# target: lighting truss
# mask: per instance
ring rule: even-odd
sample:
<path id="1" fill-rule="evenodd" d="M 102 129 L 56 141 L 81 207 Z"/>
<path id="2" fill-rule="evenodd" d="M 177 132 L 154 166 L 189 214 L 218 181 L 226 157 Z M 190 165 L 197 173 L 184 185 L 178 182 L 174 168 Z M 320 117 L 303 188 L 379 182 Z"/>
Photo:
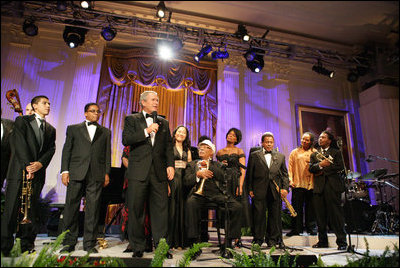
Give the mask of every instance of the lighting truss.
<path id="1" fill-rule="evenodd" d="M 158 18 L 150 19 L 139 18 L 134 16 L 129 16 L 93 9 L 89 10 L 80 8 L 78 4 L 73 4 L 78 1 L 71 1 L 72 5 L 68 5 L 67 10 L 63 11 L 58 11 L 56 1 L 2 1 L 1 10 L 1 15 L 5 17 L 18 17 L 24 19 L 34 17 L 36 22 L 46 22 L 64 25 L 72 25 L 67 22 L 73 20 L 79 20 L 86 25 L 80 27 L 101 32 L 102 28 L 111 24 L 118 33 L 124 33 L 156 39 L 158 39 L 160 34 L 169 35 L 179 35 L 184 43 L 189 43 L 201 46 L 205 40 L 214 46 L 222 41 L 226 46 L 226 50 L 230 52 L 237 52 L 242 56 L 249 48 L 249 44 L 238 39 L 235 33 L 226 32 L 168 22 L 161 22 Z M 264 38 L 258 38 L 252 35 L 251 48 L 258 49 L 264 51 L 265 56 L 285 59 L 312 64 L 319 60 L 326 66 L 345 69 L 360 67 L 368 67 L 369 63 L 371 59 L 363 57 L 359 55 L 347 55 L 336 51 L 326 50 L 282 42 Z"/>

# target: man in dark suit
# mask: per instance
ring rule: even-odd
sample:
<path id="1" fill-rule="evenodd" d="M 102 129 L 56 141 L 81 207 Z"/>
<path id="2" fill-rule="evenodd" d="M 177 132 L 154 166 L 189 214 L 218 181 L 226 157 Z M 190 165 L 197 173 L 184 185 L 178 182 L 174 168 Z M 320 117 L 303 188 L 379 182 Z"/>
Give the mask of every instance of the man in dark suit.
<path id="1" fill-rule="evenodd" d="M 195 160 L 189 163 L 185 170 L 184 183 L 186 187 L 193 187 L 186 202 L 185 219 L 187 234 L 191 246 L 198 242 L 200 234 L 199 225 L 201 210 L 203 206 L 209 203 L 216 203 L 220 208 L 225 208 L 225 202 L 227 202 L 227 206 L 229 213 L 229 228 L 226 232 L 227 236 L 228 247 L 232 247 L 232 240 L 240 237 L 241 231 L 242 204 L 227 194 L 223 166 L 220 162 L 211 161 L 215 151 L 215 146 L 211 141 L 206 139 L 199 143 L 199 154 L 200 160 Z M 194 190 L 198 191 L 203 179 L 204 181 L 202 194 L 196 194 Z M 199 252 L 195 257 L 196 259 L 202 251 Z"/>
<path id="2" fill-rule="evenodd" d="M 63 149 L 61 166 L 62 182 L 67 187 L 66 202 L 63 215 L 64 230 L 70 230 L 63 241 L 64 247 L 60 252 L 71 252 L 75 250 L 75 246 L 78 238 L 78 225 L 79 209 L 81 201 L 83 195 L 85 195 L 85 212 L 84 227 L 83 246 L 84 250 L 90 253 L 97 253 L 96 244 L 98 217 L 99 219 L 100 199 L 103 186 L 107 186 L 109 182 L 109 176 L 111 169 L 111 131 L 97 123 L 101 113 L 98 104 L 94 103 L 87 103 L 84 109 L 86 119 L 83 123 L 67 126 L 66 139 Z"/>
<path id="3" fill-rule="evenodd" d="M 1 118 L 1 184 L 0 188 L 2 188 L 6 177 L 9 163 L 11 154 L 10 139 L 11 135 L 14 125 L 14 121 L 7 119 Z M 1 112 L 2 114 L 2 110 L 1 108 Z"/>
<path id="4" fill-rule="evenodd" d="M 341 195 L 345 189 L 345 181 L 341 177 L 339 172 L 345 169 L 344 168 L 340 150 L 334 148 L 333 140 L 334 142 L 334 136 L 328 131 L 324 131 L 319 135 L 318 143 L 320 147 L 317 152 L 311 153 L 309 171 L 314 174 L 314 192 L 313 196 L 318 228 L 318 243 L 312 246 L 315 248 L 323 248 L 328 247 L 327 224 L 329 223 L 335 233 L 337 238 L 336 241 L 339 250 L 344 250 L 347 248 L 346 235 L 344 228 L 344 218 L 343 209 L 341 205 Z"/>
<path id="5" fill-rule="evenodd" d="M 276 246 L 283 249 L 284 245 L 282 239 L 282 226 L 281 217 L 282 197 L 287 197 L 289 186 L 288 174 L 285 161 L 285 156 L 273 149 L 274 145 L 274 136 L 270 131 L 263 134 L 261 141 L 262 143 L 262 150 L 256 150 L 250 154 L 247 168 L 248 176 L 249 194 L 253 200 L 253 204 L 254 242 L 261 246 L 265 236 L 265 241 L 269 247 Z M 266 217 L 266 211 L 268 208 L 268 214 L 267 227 L 265 223 Z M 279 188 L 279 192 L 276 186 L 276 184 Z"/>
<path id="6" fill-rule="evenodd" d="M 45 96 L 35 96 L 31 102 L 36 114 L 27 116 L 20 116 L 16 118 L 11 142 L 12 152 L 10 163 L 7 176 L 7 182 L 5 206 L 1 221 L 1 249 L 4 254 L 8 255 L 14 243 L 13 236 L 16 226 L 21 204 L 20 196 L 23 177 L 23 170 L 25 170 L 27 179 L 32 181 L 32 194 L 30 198 L 30 209 L 28 209 L 28 218 L 32 222 L 27 224 L 20 224 L 16 235 L 21 238 L 21 247 L 22 251 L 34 251 L 34 242 L 40 227 L 39 218 L 40 209 L 39 198 L 45 182 L 45 171 L 51 160 L 55 152 L 55 144 L 56 132 L 55 128 L 45 121 L 45 117 L 50 113 L 50 104 L 49 99 Z"/>
<path id="7" fill-rule="evenodd" d="M 156 92 L 152 91 L 144 91 L 140 97 L 140 104 L 143 109 L 141 113 L 126 116 L 122 137 L 123 146 L 130 146 L 129 162 L 126 176 L 128 180 L 127 201 L 129 214 L 128 217 L 128 234 L 129 242 L 133 251 L 133 257 L 142 257 L 145 249 L 144 214 L 144 202 L 148 201 L 152 234 L 155 246 L 157 246 L 161 238 L 166 238 L 168 229 L 168 180 L 174 179 L 174 167 L 173 144 L 168 121 L 157 115 L 159 100 Z M 168 252 L 167 257 L 172 259 L 172 255 Z"/>

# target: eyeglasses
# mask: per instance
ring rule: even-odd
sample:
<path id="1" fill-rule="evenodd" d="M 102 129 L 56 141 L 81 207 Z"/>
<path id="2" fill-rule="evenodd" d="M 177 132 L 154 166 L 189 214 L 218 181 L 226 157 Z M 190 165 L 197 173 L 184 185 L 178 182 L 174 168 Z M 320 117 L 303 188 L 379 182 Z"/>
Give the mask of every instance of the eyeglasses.
<path id="1" fill-rule="evenodd" d="M 100 114 L 103 112 L 100 110 L 88 110 L 88 112 Z"/>

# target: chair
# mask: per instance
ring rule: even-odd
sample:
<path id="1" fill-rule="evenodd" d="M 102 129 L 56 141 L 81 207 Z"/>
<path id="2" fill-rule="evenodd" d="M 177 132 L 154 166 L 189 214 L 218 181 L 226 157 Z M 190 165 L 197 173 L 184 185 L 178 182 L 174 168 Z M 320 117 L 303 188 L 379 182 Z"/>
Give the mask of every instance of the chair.
<path id="1" fill-rule="evenodd" d="M 216 203 L 209 203 L 204 207 L 201 209 L 206 209 L 207 211 L 212 210 L 216 211 L 216 215 L 215 219 L 210 218 L 202 219 L 199 222 L 199 228 L 201 225 L 201 223 L 206 222 L 208 223 L 209 222 L 215 223 L 218 239 L 218 245 L 221 249 L 222 242 L 221 244 L 221 237 L 220 228 L 222 219 L 221 210 Z"/>

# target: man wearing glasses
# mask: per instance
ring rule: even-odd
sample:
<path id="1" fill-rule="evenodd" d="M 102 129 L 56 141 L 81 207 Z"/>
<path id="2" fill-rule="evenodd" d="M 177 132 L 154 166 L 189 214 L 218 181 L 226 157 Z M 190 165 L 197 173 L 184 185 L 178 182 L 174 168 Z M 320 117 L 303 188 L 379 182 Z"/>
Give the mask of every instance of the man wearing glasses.
<path id="1" fill-rule="evenodd" d="M 109 177 L 111 166 L 111 131 L 97 123 L 101 114 L 98 104 L 94 103 L 87 103 L 84 108 L 86 120 L 78 124 L 67 126 L 66 139 L 62 153 L 62 161 L 61 165 L 62 183 L 67 187 L 66 202 L 63 216 L 64 230 L 71 230 L 66 235 L 63 243 L 64 246 L 61 252 L 71 252 L 75 250 L 75 246 L 78 238 L 78 221 L 79 209 L 82 197 L 85 196 L 85 213 L 84 226 L 83 249 L 90 253 L 97 253 L 96 245 L 97 227 L 99 212 L 100 199 L 102 188 L 109 184 Z"/>

